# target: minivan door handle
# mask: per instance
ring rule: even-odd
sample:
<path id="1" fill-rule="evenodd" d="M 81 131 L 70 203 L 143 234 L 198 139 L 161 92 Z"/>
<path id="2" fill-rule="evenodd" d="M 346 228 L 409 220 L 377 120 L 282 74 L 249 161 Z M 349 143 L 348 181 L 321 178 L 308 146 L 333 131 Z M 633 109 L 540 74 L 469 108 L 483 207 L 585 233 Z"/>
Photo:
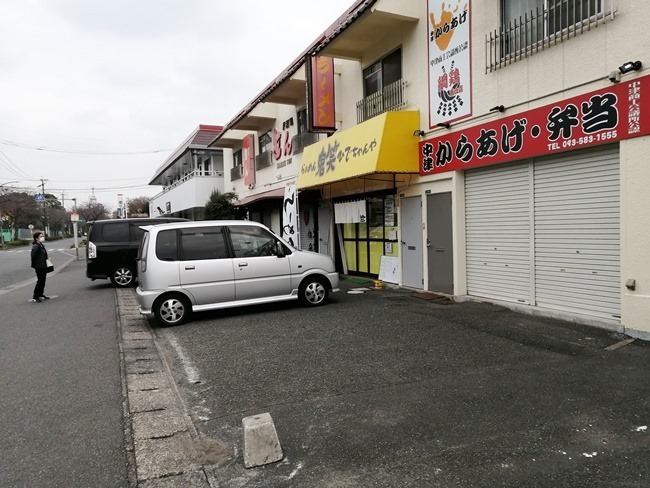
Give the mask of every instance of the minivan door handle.
<path id="1" fill-rule="evenodd" d="M 240 267 L 247 267 L 248 265 L 248 263 L 244 262 L 240 263 L 237 265 Z"/>
<path id="2" fill-rule="evenodd" d="M 185 270 L 194 270 L 195 268 L 195 266 L 193 265 L 187 265 L 189 266 L 185 266 Z"/>

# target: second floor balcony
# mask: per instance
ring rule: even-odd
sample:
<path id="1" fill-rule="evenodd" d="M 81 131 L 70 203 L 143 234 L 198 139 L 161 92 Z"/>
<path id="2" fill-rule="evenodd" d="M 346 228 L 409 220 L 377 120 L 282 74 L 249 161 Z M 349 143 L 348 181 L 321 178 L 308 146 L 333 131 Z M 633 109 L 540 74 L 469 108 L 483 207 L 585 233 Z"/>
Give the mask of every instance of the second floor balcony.
<path id="1" fill-rule="evenodd" d="M 255 156 L 255 167 L 256 171 L 273 165 L 272 156 L 272 151 L 268 150 L 263 152 Z"/>
<path id="2" fill-rule="evenodd" d="M 243 177 L 243 168 L 241 165 L 237 165 L 230 169 L 230 180 L 233 181 L 240 179 Z"/>
<path id="3" fill-rule="evenodd" d="M 403 79 L 399 80 L 387 85 L 380 90 L 368 96 L 357 102 L 356 106 L 357 110 L 357 124 L 386 112 L 401 110 L 406 106 L 405 91 L 406 83 Z"/>
<path id="4" fill-rule="evenodd" d="M 211 194 L 216 189 L 223 193 L 225 184 L 223 171 L 204 171 L 196 170 L 185 175 L 164 188 L 163 191 L 151 198 L 150 206 L 153 210 L 162 209 L 164 214 L 169 213 L 165 210 L 171 206 L 171 214 L 185 210 L 204 206 L 209 199 Z M 156 217 L 160 212 L 154 214 Z"/>
<path id="5" fill-rule="evenodd" d="M 307 146 L 311 145 L 319 140 L 319 134 L 312 132 L 304 132 L 299 134 L 298 134 L 292 138 L 292 155 L 302 153 L 303 149 Z"/>

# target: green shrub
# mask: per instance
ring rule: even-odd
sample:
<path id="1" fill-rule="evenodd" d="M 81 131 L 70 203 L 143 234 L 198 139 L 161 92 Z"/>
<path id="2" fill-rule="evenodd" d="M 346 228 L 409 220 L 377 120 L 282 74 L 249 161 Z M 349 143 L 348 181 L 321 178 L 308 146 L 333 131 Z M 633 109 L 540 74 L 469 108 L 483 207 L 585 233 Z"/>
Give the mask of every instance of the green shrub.
<path id="1" fill-rule="evenodd" d="M 7 247 L 16 247 L 27 246 L 31 244 L 31 240 L 15 240 L 11 241 L 5 241 L 4 245 Z"/>

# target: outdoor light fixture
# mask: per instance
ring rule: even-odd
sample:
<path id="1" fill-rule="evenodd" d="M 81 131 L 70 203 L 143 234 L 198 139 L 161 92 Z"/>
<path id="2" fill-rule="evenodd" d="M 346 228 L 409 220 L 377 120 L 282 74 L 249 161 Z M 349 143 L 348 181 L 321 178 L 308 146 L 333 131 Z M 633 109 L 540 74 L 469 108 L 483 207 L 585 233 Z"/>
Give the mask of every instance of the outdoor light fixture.
<path id="1" fill-rule="evenodd" d="M 163 214 L 163 209 L 162 211 L 161 207 L 158 206 L 157 209 L 160 214 Z"/>
<path id="2" fill-rule="evenodd" d="M 625 63 L 617 69 L 619 70 L 622 75 L 631 71 L 637 71 L 641 69 L 642 65 L 641 61 L 636 60 L 638 61 L 630 61 Z"/>
<path id="3" fill-rule="evenodd" d="M 504 105 L 498 105 L 489 109 L 490 112 L 494 112 L 496 111 L 501 112 L 505 112 L 505 108 Z"/>
<path id="4" fill-rule="evenodd" d="M 452 126 L 448 123 L 439 123 L 435 125 L 439 126 L 437 127 L 442 127 L 448 129 Z"/>
<path id="5" fill-rule="evenodd" d="M 422 137 L 425 135 L 425 131 L 423 130 L 418 129 L 413 132 L 413 136 L 417 136 Z"/>

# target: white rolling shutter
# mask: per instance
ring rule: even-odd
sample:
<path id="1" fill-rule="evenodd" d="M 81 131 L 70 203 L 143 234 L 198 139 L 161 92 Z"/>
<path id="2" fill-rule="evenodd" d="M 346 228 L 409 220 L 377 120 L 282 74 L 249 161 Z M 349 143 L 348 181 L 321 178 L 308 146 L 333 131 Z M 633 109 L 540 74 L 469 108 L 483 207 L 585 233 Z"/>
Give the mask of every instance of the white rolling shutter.
<path id="1" fill-rule="evenodd" d="M 608 318 L 620 318 L 620 195 L 618 146 L 605 150 L 573 152 L 566 155 L 536 160 L 534 173 L 535 203 L 535 293 L 537 305 L 572 312 Z"/>
<path id="2" fill-rule="evenodd" d="M 531 299 L 532 264 L 531 237 L 531 197 L 532 163 L 520 163 L 512 165 L 493 166 L 467 171 L 465 175 L 467 286 L 469 295 L 528 304 Z"/>

